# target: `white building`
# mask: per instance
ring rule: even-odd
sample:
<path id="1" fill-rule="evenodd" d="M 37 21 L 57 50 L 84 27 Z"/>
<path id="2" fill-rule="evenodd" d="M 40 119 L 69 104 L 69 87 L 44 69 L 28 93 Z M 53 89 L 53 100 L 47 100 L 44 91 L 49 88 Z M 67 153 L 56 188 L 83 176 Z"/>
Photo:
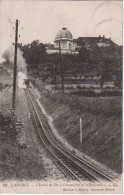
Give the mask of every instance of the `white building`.
<path id="1" fill-rule="evenodd" d="M 61 50 L 67 51 L 74 52 L 76 47 L 76 44 L 73 39 L 72 34 L 69 30 L 66 29 L 68 28 L 62 28 L 62 30 L 60 30 L 57 34 L 55 38 L 54 44 L 56 49 L 60 48 L 59 47 L 59 43 L 60 45 Z"/>

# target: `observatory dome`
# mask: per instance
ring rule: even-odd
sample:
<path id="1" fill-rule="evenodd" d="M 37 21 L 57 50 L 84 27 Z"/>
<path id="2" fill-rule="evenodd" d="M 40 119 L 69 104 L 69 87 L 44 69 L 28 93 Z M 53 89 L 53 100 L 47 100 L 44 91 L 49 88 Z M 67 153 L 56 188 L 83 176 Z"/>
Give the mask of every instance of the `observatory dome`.
<path id="1" fill-rule="evenodd" d="M 55 39 L 56 40 L 64 39 L 65 41 L 65 39 L 72 40 L 73 39 L 72 34 L 69 30 L 66 29 L 68 28 L 61 28 L 63 29 L 59 31 L 56 36 Z"/>

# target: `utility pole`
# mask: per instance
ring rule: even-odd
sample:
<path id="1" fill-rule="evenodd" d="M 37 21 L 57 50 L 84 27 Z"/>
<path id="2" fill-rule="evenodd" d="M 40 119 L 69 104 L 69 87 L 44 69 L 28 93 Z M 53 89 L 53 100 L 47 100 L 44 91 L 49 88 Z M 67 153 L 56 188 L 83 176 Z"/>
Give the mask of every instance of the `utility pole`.
<path id="1" fill-rule="evenodd" d="M 14 111 L 15 109 L 16 95 L 16 83 L 17 69 L 17 51 L 18 37 L 18 18 L 16 21 L 15 37 L 15 46 L 14 61 L 14 65 L 13 80 L 13 87 L 12 102 L 12 107 Z"/>
<path id="2" fill-rule="evenodd" d="M 80 142 L 82 145 L 82 118 L 80 116 Z"/>
<path id="3" fill-rule="evenodd" d="M 63 67 L 61 53 L 61 48 L 60 43 L 59 41 L 59 46 L 60 56 L 60 60 L 61 70 L 61 74 L 62 88 L 62 92 L 64 95 L 64 88 L 63 75 Z"/>

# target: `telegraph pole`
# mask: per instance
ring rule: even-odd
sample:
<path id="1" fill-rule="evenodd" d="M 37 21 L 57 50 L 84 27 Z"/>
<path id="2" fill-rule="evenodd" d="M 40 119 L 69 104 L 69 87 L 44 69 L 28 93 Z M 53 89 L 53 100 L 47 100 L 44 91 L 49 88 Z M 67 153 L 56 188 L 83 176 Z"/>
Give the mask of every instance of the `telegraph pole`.
<path id="1" fill-rule="evenodd" d="M 60 56 L 60 60 L 61 70 L 61 74 L 62 86 L 62 92 L 64 95 L 64 88 L 63 75 L 63 67 L 61 53 L 61 48 L 60 43 L 59 41 L 59 46 Z"/>
<path id="2" fill-rule="evenodd" d="M 14 65 L 13 80 L 13 87 L 12 102 L 12 107 L 14 111 L 15 109 L 16 95 L 16 84 L 17 70 L 17 51 L 18 37 L 18 18 L 16 21 L 15 37 L 15 46 L 14 61 Z"/>

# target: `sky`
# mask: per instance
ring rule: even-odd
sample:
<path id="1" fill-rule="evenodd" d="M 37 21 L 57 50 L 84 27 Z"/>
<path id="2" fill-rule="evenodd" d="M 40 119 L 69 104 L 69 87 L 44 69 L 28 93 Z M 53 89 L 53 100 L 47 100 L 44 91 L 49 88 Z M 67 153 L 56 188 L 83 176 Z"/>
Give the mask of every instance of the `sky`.
<path id="1" fill-rule="evenodd" d="M 19 26 L 19 33 L 20 37 L 18 38 L 18 42 L 24 44 L 30 43 L 34 40 L 38 40 L 43 43 L 53 43 L 56 35 L 58 31 L 65 27 L 72 33 L 73 38 L 83 37 L 87 37 L 91 36 L 92 37 L 101 35 L 101 36 L 105 35 L 108 39 L 110 37 L 114 42 L 122 46 L 122 1 L 30 1 L 32 0 L 24 1 L 7 1 L 2 0 L 4 1 L 0 1 L 0 62 L 3 62 L 2 54 L 14 41 L 15 31 L 14 26 L 15 28 L 15 22 L 17 18 L 20 21 Z M 10 24 L 9 19 L 11 22 Z"/>

